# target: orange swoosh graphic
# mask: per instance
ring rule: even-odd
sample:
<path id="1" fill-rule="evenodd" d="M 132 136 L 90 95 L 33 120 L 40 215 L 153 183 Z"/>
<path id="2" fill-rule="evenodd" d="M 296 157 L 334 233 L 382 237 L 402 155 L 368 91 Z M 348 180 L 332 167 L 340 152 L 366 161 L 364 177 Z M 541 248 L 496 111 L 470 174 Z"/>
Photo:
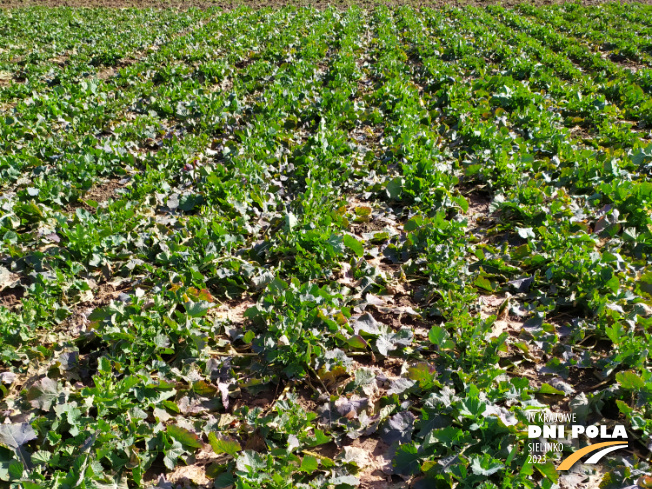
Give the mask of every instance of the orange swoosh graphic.
<path id="1" fill-rule="evenodd" d="M 626 445 L 628 441 L 623 440 L 621 441 L 605 442 L 589 445 L 579 450 L 568 457 L 557 467 L 557 470 L 567 470 L 571 468 L 574 464 L 576 462 L 585 455 L 600 449 L 606 447 L 619 444 Z"/>

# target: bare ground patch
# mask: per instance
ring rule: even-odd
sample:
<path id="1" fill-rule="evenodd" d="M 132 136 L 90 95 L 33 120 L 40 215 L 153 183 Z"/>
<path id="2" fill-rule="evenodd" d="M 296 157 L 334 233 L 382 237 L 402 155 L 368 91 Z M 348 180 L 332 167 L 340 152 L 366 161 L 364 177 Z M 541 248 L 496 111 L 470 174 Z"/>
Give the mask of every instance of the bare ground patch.
<path id="1" fill-rule="evenodd" d="M 83 198 L 76 202 L 70 204 L 67 210 L 72 211 L 77 208 L 83 208 L 93 213 L 96 209 L 91 205 L 89 205 L 88 201 L 93 201 L 99 204 L 115 198 L 117 195 L 116 190 L 124 187 L 124 184 L 119 179 L 110 179 L 96 185 L 83 195 Z"/>
<path id="2" fill-rule="evenodd" d="M 4 306 L 11 310 L 15 308 L 20 304 L 25 292 L 22 287 L 17 287 L 15 288 L 11 288 L 3 289 L 0 293 L 0 306 Z"/>

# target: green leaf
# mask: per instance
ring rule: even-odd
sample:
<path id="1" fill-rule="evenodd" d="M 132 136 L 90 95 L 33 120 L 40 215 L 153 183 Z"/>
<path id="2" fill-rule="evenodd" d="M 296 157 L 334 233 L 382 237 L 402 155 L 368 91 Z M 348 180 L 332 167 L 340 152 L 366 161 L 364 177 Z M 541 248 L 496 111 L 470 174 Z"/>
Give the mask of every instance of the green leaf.
<path id="1" fill-rule="evenodd" d="M 223 437 L 217 438 L 216 434 L 212 432 L 208 434 L 208 440 L 212 448 L 216 454 L 220 454 L 225 453 L 229 455 L 234 456 L 240 451 L 242 450 L 241 445 L 237 441 L 227 438 Z"/>
<path id="2" fill-rule="evenodd" d="M 224 472 L 217 477 L 214 482 L 214 489 L 229 489 L 233 487 L 235 483 L 235 480 L 231 472 Z"/>
<path id="3" fill-rule="evenodd" d="M 444 343 L 444 342 L 448 337 L 448 332 L 443 328 L 435 325 L 431 329 L 429 333 L 428 337 L 431 343 L 437 346 L 439 346 Z"/>
<path id="4" fill-rule="evenodd" d="M 418 473 L 420 469 L 420 465 L 419 463 L 421 456 L 417 448 L 412 444 L 405 444 L 399 446 L 397 450 L 393 461 L 394 471 L 397 475 L 405 476 L 414 475 Z"/>
<path id="5" fill-rule="evenodd" d="M 634 409 L 629 406 L 628 404 L 621 400 L 617 400 L 615 401 L 620 412 L 626 415 L 628 415 L 635 411 L 634 410 Z"/>
<path id="6" fill-rule="evenodd" d="M 45 464 L 51 459 L 52 455 L 52 453 L 47 451 L 40 450 L 33 453 L 31 458 L 33 463 L 36 465 L 40 465 Z"/>
<path id="7" fill-rule="evenodd" d="M 199 395 L 205 397 L 209 397 L 214 395 L 217 391 L 216 387 L 209 384 L 203 380 L 199 380 L 201 381 L 194 382 L 192 386 L 193 391 Z"/>
<path id="8" fill-rule="evenodd" d="M 395 200 L 399 200 L 402 193 L 404 182 L 403 178 L 399 177 L 396 177 L 389 182 L 386 187 L 387 194 L 389 198 Z"/>
<path id="9" fill-rule="evenodd" d="M 172 401 L 168 400 L 162 400 L 161 403 L 164 407 L 171 411 L 175 413 L 180 413 L 180 409 L 176 403 Z"/>
<path id="10" fill-rule="evenodd" d="M 203 445 L 198 436 L 186 429 L 175 425 L 168 425 L 166 430 L 167 434 L 181 443 L 186 446 L 194 448 L 201 448 Z"/>
<path id="11" fill-rule="evenodd" d="M 461 195 L 457 195 L 452 197 L 453 202 L 454 202 L 459 205 L 463 212 L 465 213 L 468 211 L 469 205 L 468 201 Z"/>
<path id="12" fill-rule="evenodd" d="M 621 386 L 625 389 L 630 390 L 637 390 L 641 389 L 645 387 L 645 382 L 642 378 L 632 371 L 626 371 L 624 372 L 618 372 L 616 375 L 616 379 Z"/>
<path id="13" fill-rule="evenodd" d="M 347 344 L 352 348 L 357 349 L 363 349 L 367 348 L 368 344 L 360 335 L 356 335 L 351 337 L 346 340 Z"/>
<path id="14" fill-rule="evenodd" d="M 515 443 L 507 458 L 505 462 L 507 466 L 510 466 L 514 458 L 519 451 L 519 445 Z"/>
<path id="15" fill-rule="evenodd" d="M 8 470 L 9 474 L 12 479 L 19 479 L 22 477 L 23 473 L 23 467 L 22 463 L 19 462 L 13 459 L 9 465 Z"/>
<path id="16" fill-rule="evenodd" d="M 489 278 L 486 274 L 482 273 L 476 277 L 473 283 L 475 286 L 490 292 L 495 292 L 497 289 L 497 283 Z"/>
<path id="17" fill-rule="evenodd" d="M 445 447 L 451 448 L 455 445 L 458 445 L 465 440 L 464 431 L 453 426 L 447 426 L 447 427 L 433 430 L 428 434 L 424 440 L 424 446 L 427 447 L 437 444 L 441 445 Z"/>
<path id="18" fill-rule="evenodd" d="M 652 272 L 648 272 L 640 277 L 637 283 L 637 289 L 642 293 L 652 298 Z"/>
<path id="19" fill-rule="evenodd" d="M 316 457 L 310 455 L 306 455 L 303 459 L 299 470 L 310 474 L 318 469 L 318 461 Z"/>
<path id="20" fill-rule="evenodd" d="M 190 211 L 196 207 L 196 206 L 201 205 L 204 201 L 204 197 L 200 195 L 196 194 L 189 194 L 183 195 L 179 198 L 179 204 L 178 209 L 185 211 Z"/>
<path id="21" fill-rule="evenodd" d="M 362 244 L 355 238 L 349 235 L 344 235 L 343 240 L 343 244 L 354 252 L 358 257 L 362 257 L 364 254 L 364 248 Z"/>
<path id="22" fill-rule="evenodd" d="M 538 393 L 543 394 L 561 395 L 565 395 L 566 394 L 562 391 L 557 389 L 546 383 L 543 383 L 539 389 Z"/>
<path id="23" fill-rule="evenodd" d="M 420 216 L 416 216 L 404 223 L 404 231 L 407 232 L 411 232 L 416 230 L 420 228 L 422 225 L 424 221 L 422 217 Z"/>
<path id="24" fill-rule="evenodd" d="M 545 477 L 549 479 L 555 483 L 557 483 L 559 476 L 559 474 L 555 466 L 552 462 L 548 462 L 544 464 L 538 463 L 534 464 L 535 468 Z"/>
<path id="25" fill-rule="evenodd" d="M 244 334 L 243 341 L 244 343 L 249 344 L 252 342 L 256 335 L 254 331 L 250 330 Z"/>

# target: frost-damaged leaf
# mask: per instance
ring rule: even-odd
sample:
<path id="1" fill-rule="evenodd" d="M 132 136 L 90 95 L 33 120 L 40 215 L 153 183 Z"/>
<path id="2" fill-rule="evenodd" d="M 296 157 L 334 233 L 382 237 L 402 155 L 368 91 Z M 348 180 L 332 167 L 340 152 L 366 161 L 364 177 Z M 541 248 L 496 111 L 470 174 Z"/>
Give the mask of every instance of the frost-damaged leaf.
<path id="1" fill-rule="evenodd" d="M 32 426 L 28 423 L 19 423 L 15 424 L 0 424 L 0 443 L 12 449 L 17 449 L 24 444 L 36 438 L 37 436 Z"/>
<path id="2" fill-rule="evenodd" d="M 167 434 L 181 443 L 189 447 L 196 448 L 201 448 L 203 445 L 198 436 L 186 429 L 175 425 L 167 425 Z"/>
<path id="3" fill-rule="evenodd" d="M 491 416 L 495 416 L 499 418 L 506 426 L 510 426 L 515 425 L 518 421 L 515 415 L 506 408 L 499 405 L 489 404 L 483 414 L 486 417 Z"/>
<path id="4" fill-rule="evenodd" d="M 218 389 L 221 395 L 221 398 L 223 406 L 225 410 L 228 410 L 229 406 L 229 397 L 228 384 L 226 383 L 218 382 Z"/>
<path id="5" fill-rule="evenodd" d="M 185 451 L 182 445 L 178 440 L 174 440 L 171 447 L 166 448 L 165 452 L 164 461 L 165 466 L 170 470 L 173 470 L 179 457 L 183 455 Z"/>
<path id="6" fill-rule="evenodd" d="M 508 286 L 509 285 L 514 288 L 518 292 L 527 292 L 532 284 L 534 280 L 532 276 L 529 277 L 525 277 L 514 280 L 508 282 Z"/>
<path id="7" fill-rule="evenodd" d="M 353 447 L 349 446 L 345 446 L 340 454 L 336 458 L 341 461 L 345 463 L 355 464 L 356 466 L 361 468 L 368 464 L 368 452 L 361 448 Z"/>
<path id="8" fill-rule="evenodd" d="M 371 314 L 365 313 L 356 320 L 352 325 L 356 334 L 360 332 L 366 333 L 370 335 L 377 335 L 381 334 L 379 324 Z"/>
<path id="9" fill-rule="evenodd" d="M 12 384 L 17 377 L 16 373 L 10 372 L 4 372 L 0 373 L 0 383 L 8 385 Z"/>
<path id="10" fill-rule="evenodd" d="M 407 377 L 412 380 L 417 381 L 422 389 L 428 389 L 434 385 L 434 381 L 436 374 L 436 370 L 433 366 L 426 362 L 422 361 L 409 368 L 408 369 Z"/>
<path id="11" fill-rule="evenodd" d="M 637 480 L 637 484 L 640 488 L 644 489 L 648 489 L 652 488 L 652 476 L 650 475 L 643 475 Z"/>
<path id="12" fill-rule="evenodd" d="M 381 436 L 383 441 L 389 445 L 396 442 L 402 443 L 406 443 L 411 440 L 414 427 L 415 416 L 407 410 L 396 414 L 390 418 L 381 430 Z"/>
<path id="13" fill-rule="evenodd" d="M 566 474 L 562 474 L 560 477 L 561 486 L 570 489 L 582 489 L 586 487 L 585 481 L 588 479 L 588 475 L 575 473 L 568 473 Z"/>
<path id="14" fill-rule="evenodd" d="M 416 382 L 412 380 L 404 378 L 398 378 L 400 379 L 393 380 L 390 385 L 390 389 L 387 391 L 388 395 L 400 394 L 414 386 Z"/>
<path id="15" fill-rule="evenodd" d="M 208 440 L 211 446 L 216 454 L 222 454 L 224 453 L 233 456 L 242 450 L 241 445 L 237 441 L 224 437 L 218 438 L 212 431 L 208 436 Z"/>
<path id="16" fill-rule="evenodd" d="M 360 368 L 355 371 L 355 377 L 353 383 L 353 387 L 356 388 L 360 387 L 364 390 L 368 387 L 376 384 L 376 374 L 370 369 L 364 368 Z"/>
<path id="17" fill-rule="evenodd" d="M 296 216 L 292 213 L 288 213 L 285 217 L 285 225 L 287 230 L 291 230 L 298 224 L 298 220 Z"/>
<path id="18" fill-rule="evenodd" d="M 167 204 L 168 208 L 172 210 L 178 208 L 179 204 L 179 194 L 175 193 L 173 193 L 168 197 Z"/>
<path id="19" fill-rule="evenodd" d="M 62 392 L 61 387 L 57 382 L 47 377 L 45 377 L 33 385 L 28 391 L 27 398 L 32 407 L 40 409 L 44 411 L 49 411 L 53 403 L 55 403 L 60 393 Z"/>
<path id="20" fill-rule="evenodd" d="M 517 227 L 517 232 L 520 237 L 524 239 L 532 238 L 536 238 L 532 228 L 523 228 Z"/>
<path id="21" fill-rule="evenodd" d="M 398 333 L 383 334 L 377 339 L 375 345 L 379 353 L 384 356 L 387 356 L 388 352 L 396 349 L 399 347 L 405 347 L 410 345 L 412 341 L 412 331 L 408 328 L 401 328 Z"/>
<path id="22" fill-rule="evenodd" d="M 249 472 L 254 472 L 268 469 L 267 466 L 266 460 L 263 456 L 252 450 L 245 450 L 237 459 L 236 466 L 238 471 Z"/>
<path id="23" fill-rule="evenodd" d="M 353 476 L 347 475 L 340 476 L 334 477 L 328 480 L 329 484 L 339 485 L 344 484 L 352 486 L 357 486 L 361 483 L 359 479 Z"/>
<path id="24" fill-rule="evenodd" d="M 357 399 L 349 399 L 342 397 L 335 401 L 335 407 L 340 415 L 349 419 L 353 419 L 357 418 L 359 413 L 364 409 L 368 407 L 369 403 L 367 398 Z"/>
<path id="25" fill-rule="evenodd" d="M 459 455 L 453 455 L 440 459 L 437 463 L 438 467 L 441 472 L 448 472 L 452 467 L 460 462 Z"/>
<path id="26" fill-rule="evenodd" d="M 20 277 L 10 271 L 4 267 L 0 266 L 0 292 L 6 288 L 12 288 L 20 283 Z"/>
<path id="27" fill-rule="evenodd" d="M 489 476 L 495 473 L 504 468 L 504 466 L 501 462 L 497 460 L 492 458 L 489 454 L 486 453 L 481 456 L 477 456 L 472 459 L 471 468 L 472 472 L 476 475 L 485 476 Z"/>

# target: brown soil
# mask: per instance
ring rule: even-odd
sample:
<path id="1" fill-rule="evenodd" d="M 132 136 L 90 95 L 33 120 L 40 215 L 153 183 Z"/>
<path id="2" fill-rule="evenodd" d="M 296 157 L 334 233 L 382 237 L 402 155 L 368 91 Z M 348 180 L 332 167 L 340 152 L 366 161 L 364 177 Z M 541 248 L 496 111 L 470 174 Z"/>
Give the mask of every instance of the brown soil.
<path id="1" fill-rule="evenodd" d="M 599 389 L 600 387 L 605 388 L 601 384 L 603 383 L 593 375 L 593 370 L 584 368 L 574 368 L 570 368 L 568 381 L 578 393 L 583 392 L 589 393 Z M 597 384 L 598 389 L 595 388 Z"/>
<path id="2" fill-rule="evenodd" d="M 227 10 L 231 10 L 241 6 L 256 8 L 291 6 L 307 6 L 319 9 L 324 9 L 329 7 L 346 8 L 355 4 L 367 7 L 383 4 L 391 6 L 404 5 L 412 5 L 416 7 L 435 7 L 445 5 L 453 5 L 462 6 L 466 5 L 483 6 L 494 4 L 501 4 L 510 8 L 523 2 L 512 0 L 412 0 L 405 1 L 393 0 L 294 0 L 188 0 L 181 1 L 176 0 L 0 0 L 0 8 L 21 8 L 33 6 L 64 7 L 143 8 L 186 10 L 193 7 L 204 9 L 212 7 Z M 527 3 L 545 5 L 562 3 L 566 0 L 531 0 Z M 600 5 L 602 0 L 582 0 L 581 3 L 585 5 Z M 633 0 L 623 0 L 624 3 L 633 3 L 652 4 L 652 0 L 637 1 Z"/>
<path id="3" fill-rule="evenodd" d="M 374 489 L 389 488 L 391 480 L 391 459 L 386 455 L 390 447 L 376 438 L 355 439 L 351 446 L 360 450 L 364 457 L 364 461 L 362 469 L 359 475 L 361 485 L 359 486 L 364 489 Z"/>
<path id="4" fill-rule="evenodd" d="M 121 292 L 128 290 L 128 287 L 118 289 L 112 285 L 107 283 L 103 283 L 97 286 L 93 299 L 89 301 L 76 304 L 70 316 L 60 325 L 60 329 L 72 335 L 72 337 L 78 337 L 81 333 L 85 331 L 89 323 L 87 317 L 94 309 L 106 306 L 113 300 L 117 299 Z"/>
<path id="5" fill-rule="evenodd" d="M 614 62 L 623 68 L 627 69 L 635 73 L 640 70 L 649 68 L 649 66 L 645 64 L 639 63 L 635 61 L 620 57 L 612 54 L 608 57 L 610 61 Z"/>
<path id="6" fill-rule="evenodd" d="M 99 203 L 106 201 L 115 196 L 115 190 L 122 187 L 118 180 L 109 180 L 109 181 L 94 187 L 85 195 L 85 200 L 93 200 Z"/>
<path id="7" fill-rule="evenodd" d="M 234 401 L 232 409 L 236 411 L 242 407 L 247 406 L 251 408 L 258 407 L 266 411 L 274 404 L 278 393 L 271 390 L 266 390 L 253 395 L 245 389 L 242 389 L 239 398 Z"/>
<path id="8" fill-rule="evenodd" d="M 80 207 L 92 213 L 96 210 L 84 201 L 92 200 L 98 203 L 104 202 L 116 197 L 115 191 L 123 186 L 116 178 L 99 184 L 90 189 L 78 202 L 73 203 L 68 206 L 68 211 L 73 211 L 77 208 Z"/>
<path id="9" fill-rule="evenodd" d="M 122 68 L 138 63 L 139 61 L 135 59 L 131 58 L 125 58 L 120 61 L 115 67 L 106 67 L 98 71 L 96 75 L 98 79 L 104 80 L 108 79 L 114 76 L 120 68 Z"/>
<path id="10" fill-rule="evenodd" d="M 21 300 L 24 295 L 24 289 L 21 287 L 17 287 L 9 290 L 9 288 L 0 291 L 0 306 L 4 306 L 11 310 L 19 304 L 20 304 Z"/>

